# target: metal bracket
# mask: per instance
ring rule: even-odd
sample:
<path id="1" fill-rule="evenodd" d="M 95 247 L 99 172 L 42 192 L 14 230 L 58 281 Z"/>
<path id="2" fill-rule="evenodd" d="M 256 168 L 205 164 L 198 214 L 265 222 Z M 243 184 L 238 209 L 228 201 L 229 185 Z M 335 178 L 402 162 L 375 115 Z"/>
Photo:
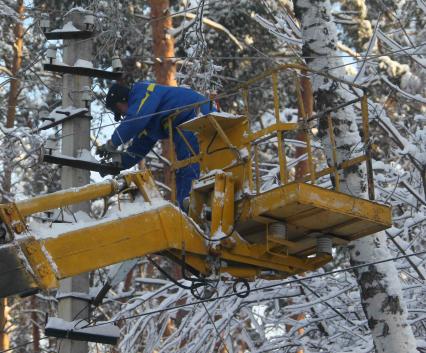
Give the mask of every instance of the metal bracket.
<path id="1" fill-rule="evenodd" d="M 43 155 L 43 162 L 51 163 L 81 169 L 93 171 L 97 172 L 103 175 L 116 175 L 120 173 L 122 169 L 120 167 L 113 165 L 97 163 L 88 161 L 81 160 L 71 157 L 59 156 L 47 155 Z"/>
<path id="2" fill-rule="evenodd" d="M 53 127 L 63 123 L 66 121 L 76 118 L 84 117 L 93 118 L 90 116 L 85 115 L 88 114 L 88 110 L 84 108 L 71 115 L 68 111 L 64 110 L 56 110 L 55 112 L 58 114 L 63 114 L 64 118 L 56 120 L 54 120 L 50 123 L 42 126 L 33 130 L 36 133 L 42 130 L 46 130 Z"/>
<path id="3" fill-rule="evenodd" d="M 85 67 L 71 66 L 62 65 L 54 64 L 44 64 L 43 66 L 44 70 L 54 72 L 66 74 L 70 74 L 84 76 L 94 77 L 107 79 L 114 80 L 119 80 L 122 76 L 123 72 L 115 72 L 97 69 Z"/>
<path id="4" fill-rule="evenodd" d="M 82 30 L 78 30 L 80 31 L 56 31 L 46 32 L 44 33 L 47 40 L 61 40 L 66 39 L 64 40 L 75 39 L 86 39 L 91 38 L 94 34 L 94 32 L 90 31 Z"/>

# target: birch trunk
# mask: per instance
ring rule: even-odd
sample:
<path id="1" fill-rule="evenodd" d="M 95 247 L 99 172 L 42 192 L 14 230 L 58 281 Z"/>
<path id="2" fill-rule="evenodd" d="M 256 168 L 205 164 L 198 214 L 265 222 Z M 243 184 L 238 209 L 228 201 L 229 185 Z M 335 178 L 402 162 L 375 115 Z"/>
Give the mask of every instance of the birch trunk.
<path id="1" fill-rule="evenodd" d="M 356 271 L 357 280 L 360 288 L 363 308 L 370 328 L 376 351 L 380 353 L 416 353 L 416 342 L 411 328 L 407 319 L 407 311 L 403 298 L 397 271 L 393 262 L 388 262 L 382 264 L 363 267 Z M 331 5 L 329 0 L 296 0 L 295 6 L 296 16 L 300 19 L 304 41 L 303 50 L 303 55 L 307 57 L 306 62 L 310 68 L 338 76 L 344 75 L 344 67 L 334 68 L 343 65 L 342 60 L 336 56 L 337 32 L 330 13 Z M 338 163 L 354 157 L 362 152 L 362 142 L 356 122 L 356 115 L 351 105 L 332 114 L 337 150 Z M 384 233 L 380 233 L 352 242 L 349 247 L 352 266 L 390 258 Z M 312 82 L 317 112 L 340 104 L 354 98 L 349 92 L 348 88 L 326 77 L 315 75 Z M 359 197 L 366 197 L 366 173 L 363 165 L 357 165 L 344 171 L 341 175 L 341 191 Z M 327 120 L 320 124 L 319 135 L 326 150 L 328 162 L 332 165 L 330 145 L 327 135 Z"/>

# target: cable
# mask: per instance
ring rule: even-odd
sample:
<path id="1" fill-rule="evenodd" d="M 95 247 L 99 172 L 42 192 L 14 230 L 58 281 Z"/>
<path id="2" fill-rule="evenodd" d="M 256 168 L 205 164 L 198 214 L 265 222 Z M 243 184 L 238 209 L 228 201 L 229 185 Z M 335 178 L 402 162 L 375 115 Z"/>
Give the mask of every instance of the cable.
<path id="1" fill-rule="evenodd" d="M 277 56 L 267 56 L 269 57 L 261 56 L 208 56 L 213 59 L 224 60 L 269 60 L 279 59 L 298 58 L 310 59 L 325 58 L 354 58 L 354 55 L 335 55 L 313 56 L 305 56 L 301 55 L 299 56 L 291 54 L 284 54 Z M 128 56 L 122 56 L 121 59 L 138 58 L 144 60 L 149 60 L 158 59 L 163 61 L 168 60 L 175 61 L 181 59 L 202 59 L 205 57 L 199 57 L 195 56 L 191 57 L 187 56 L 151 56 L 133 55 Z M 366 56 L 362 56 L 358 62 L 364 61 L 364 58 L 374 58 L 396 54 L 400 54 L 397 56 L 409 56 L 426 55 L 426 53 L 400 53 L 411 49 L 413 48 L 406 48 L 404 49 L 400 49 L 381 54 L 371 54 Z"/>
<path id="2" fill-rule="evenodd" d="M 217 336 L 220 340 L 224 347 L 226 351 L 227 352 L 229 353 L 229 351 L 227 347 L 226 343 L 223 338 L 222 338 L 220 333 L 213 319 L 204 302 L 202 302 L 203 308 L 204 306 L 205 312 L 206 312 L 210 322 L 214 328 L 216 332 Z M 219 345 L 218 350 L 220 347 Z"/>
<path id="3" fill-rule="evenodd" d="M 0 351 L 0 353 L 4 353 L 9 352 L 22 347 L 26 347 L 28 345 L 36 342 L 40 342 L 41 341 L 49 338 L 48 336 L 44 336 L 39 339 L 36 340 L 28 341 L 25 343 L 17 345 L 13 347 L 9 348 L 5 350 Z"/>
<path id="4" fill-rule="evenodd" d="M 393 54 L 399 54 L 399 56 L 409 56 L 426 55 L 426 53 L 406 53 L 406 51 L 415 49 L 424 46 L 426 42 L 423 42 L 414 47 L 408 48 L 404 48 L 380 54 L 370 55 L 361 57 L 360 59 L 355 61 L 327 69 L 328 71 L 337 68 L 344 66 L 351 65 L 355 64 L 359 62 L 365 62 L 372 59 L 387 56 Z M 352 57 L 354 56 L 348 55 L 315 56 L 281 55 L 282 56 L 272 57 L 273 59 L 288 58 L 299 58 L 299 57 L 307 59 L 324 58 L 339 58 Z M 256 57 L 235 57 L 229 56 L 225 57 L 221 56 L 208 56 L 215 59 L 228 60 L 269 60 L 272 58 L 266 58 L 262 56 Z M 11 80 L 15 79 L 30 82 L 37 82 L 35 81 L 26 79 L 20 76 L 0 75 L 0 76 Z M 173 60 L 178 59 L 186 59 L 197 58 L 195 57 L 174 57 L 160 57 L 165 60 L 169 59 Z M 28 70 L 36 63 L 40 61 L 36 59 L 32 63 L 25 68 L 20 70 L 20 74 Z M 150 59 L 153 57 L 149 57 L 134 55 L 136 56 L 125 56 L 122 58 L 143 58 Z M 44 53 L 46 49 L 42 49 L 38 55 Z M 3 86 L 6 82 L 2 82 L 1 85 Z M 100 36 L 101 34 L 97 35 Z"/>
<path id="5" fill-rule="evenodd" d="M 132 119 L 123 120 L 122 123 L 127 123 L 138 119 L 142 119 L 153 116 L 158 114 L 167 113 L 173 113 L 178 109 L 174 108 L 176 109 L 171 109 L 157 112 L 139 117 L 131 118 Z M 387 56 L 387 54 L 383 54 L 379 55 L 375 55 L 368 59 L 364 59 L 358 60 L 353 62 L 340 65 L 333 67 L 328 68 L 326 71 L 328 71 L 349 65 L 359 62 L 363 62 L 377 57 L 383 56 Z M 228 97 L 239 94 L 238 90 L 237 92 L 227 94 L 226 92 L 217 96 L 215 99 L 220 99 Z M 185 110 L 191 109 L 195 106 L 192 104 L 187 105 L 177 108 Z M 212 99 L 207 99 L 197 103 L 200 105 L 205 103 L 209 103 Z M 111 123 L 113 124 L 109 124 L 102 126 L 105 127 L 113 125 L 116 125 L 116 123 Z M 418 46 L 426 45 L 426 41 Z M 232 89 L 227 92 L 232 92 L 236 89 Z M 321 73 L 313 73 L 313 75 L 318 75 Z M 405 49 L 401 49 L 397 51 L 407 50 Z M 252 87 L 250 87 L 250 90 L 255 89 Z M 413 55 L 415 54 L 410 54 Z"/>
<path id="6" fill-rule="evenodd" d="M 407 258 L 420 255 L 426 254 L 426 250 L 419 252 L 405 255 L 363 264 L 353 266 L 336 270 L 313 275 L 301 278 L 296 278 L 292 280 L 251 289 L 251 292 L 255 292 L 280 286 L 296 283 L 301 283 L 308 280 L 323 277 L 328 275 L 346 272 L 356 269 L 369 266 Z M 163 309 L 154 310 L 140 314 L 130 315 L 130 316 L 117 319 L 106 322 L 96 323 L 93 325 L 85 326 L 88 328 L 101 326 L 117 322 L 123 320 L 125 321 L 134 318 L 157 314 L 168 311 L 175 310 L 217 300 L 229 298 L 237 295 L 237 293 L 231 293 L 214 298 L 205 299 L 190 303 L 183 304 Z M 5 350 L 0 351 L 0 353 L 5 353 L 15 349 L 32 343 L 37 340 L 34 340 L 18 346 Z M 49 338 L 46 336 L 39 339 L 39 341 Z M 256 302 L 263 301 L 263 299 L 258 298 Z M 270 300 L 269 298 L 264 300 Z"/>
<path id="7" fill-rule="evenodd" d="M 426 250 L 419 252 L 405 255 L 372 262 L 353 266 L 336 270 L 313 275 L 301 278 L 298 278 L 279 283 L 273 284 L 251 289 L 251 292 L 255 292 L 295 283 L 299 283 L 313 279 L 335 274 L 347 272 L 356 269 L 398 260 L 420 255 L 426 254 Z M 139 317 L 152 315 L 157 314 L 168 311 L 175 310 L 203 303 L 229 298 L 237 295 L 237 293 L 232 293 L 224 295 L 215 298 L 205 299 L 195 302 L 178 305 L 172 307 L 150 311 L 139 314 L 132 315 L 115 320 L 100 323 L 86 327 L 94 327 L 101 326 L 119 321 L 120 320 L 127 320 Z M 258 299 L 257 301 L 262 301 L 262 299 Z M 0 353 L 4 353 L 1 350 Z"/>

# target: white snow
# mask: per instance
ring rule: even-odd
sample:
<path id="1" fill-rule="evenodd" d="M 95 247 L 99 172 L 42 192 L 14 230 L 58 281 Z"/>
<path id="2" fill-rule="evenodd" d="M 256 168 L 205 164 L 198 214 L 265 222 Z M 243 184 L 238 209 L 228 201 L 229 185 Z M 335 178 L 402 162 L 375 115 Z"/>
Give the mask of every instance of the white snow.
<path id="1" fill-rule="evenodd" d="M 79 298 L 89 301 L 93 299 L 93 295 L 89 294 L 91 293 L 75 292 L 76 291 L 68 292 L 64 292 L 64 293 L 59 290 L 58 291 L 55 297 L 56 299 L 60 299 L 68 297 Z"/>
<path id="2" fill-rule="evenodd" d="M 92 62 L 83 59 L 79 59 L 75 62 L 74 67 L 94 68 L 92 67 L 94 67 Z"/>
<path id="3" fill-rule="evenodd" d="M 95 326 L 90 326 L 88 322 L 85 320 L 66 321 L 60 318 L 53 317 L 49 317 L 45 327 L 47 329 L 55 329 L 63 331 L 70 331 L 84 333 L 90 335 L 102 336 L 109 337 L 114 337 L 118 339 L 120 336 L 120 331 L 118 327 L 110 323 L 104 322 L 97 322 Z"/>
<path id="4" fill-rule="evenodd" d="M 78 156 L 77 158 L 83 161 L 85 161 L 97 163 L 99 162 L 91 153 L 89 150 L 85 149 L 82 149 L 78 151 Z"/>
<path id="5" fill-rule="evenodd" d="M 242 115 L 234 114 L 226 112 L 220 111 L 222 112 L 212 112 L 211 115 L 219 117 L 229 118 L 230 119 L 237 119 L 243 117 Z"/>
<path id="6" fill-rule="evenodd" d="M 58 29 L 51 31 L 56 33 L 61 32 L 72 32 L 81 31 L 73 25 L 72 21 L 69 21 L 64 25 L 62 29 Z"/>
<path id="7" fill-rule="evenodd" d="M 425 14 L 426 16 L 426 2 L 423 0 L 416 0 L 417 4 L 417 5 Z"/>
<path id="8" fill-rule="evenodd" d="M 394 84 L 389 81 L 386 77 L 382 76 L 381 79 L 384 82 L 389 86 L 407 98 L 410 99 L 417 101 L 421 103 L 426 104 L 426 98 L 419 94 L 417 94 L 413 95 L 401 89 L 401 88 Z"/>
<path id="9" fill-rule="evenodd" d="M 65 17 L 74 12 L 79 12 L 83 14 L 92 14 L 94 13 L 82 7 L 78 6 L 72 8 L 63 16 Z"/>
<path id="10" fill-rule="evenodd" d="M 86 112 L 89 111 L 85 108 L 77 108 L 70 106 L 64 108 L 62 107 L 58 107 L 49 113 L 48 118 L 50 120 L 46 120 L 41 124 L 40 128 L 47 126 L 53 123 L 54 122 L 56 123 L 61 121 L 65 119 L 70 115 L 74 115 L 82 112 Z M 67 114 L 63 114 L 65 113 L 69 113 Z"/>
<path id="11" fill-rule="evenodd" d="M 50 226 L 35 220 L 32 221 L 28 224 L 29 230 L 36 239 L 54 238 L 67 233 L 88 227 L 105 223 L 115 220 L 125 218 L 145 212 L 161 208 L 167 205 L 170 205 L 170 203 L 162 199 L 153 200 L 152 203 L 144 202 L 141 198 L 137 198 L 134 202 L 121 202 L 119 210 L 117 206 L 108 211 L 106 216 L 100 220 L 92 219 L 81 220 L 80 216 L 79 222 L 70 224 L 64 223 L 52 223 Z M 75 188 L 77 193 L 79 188 Z"/>

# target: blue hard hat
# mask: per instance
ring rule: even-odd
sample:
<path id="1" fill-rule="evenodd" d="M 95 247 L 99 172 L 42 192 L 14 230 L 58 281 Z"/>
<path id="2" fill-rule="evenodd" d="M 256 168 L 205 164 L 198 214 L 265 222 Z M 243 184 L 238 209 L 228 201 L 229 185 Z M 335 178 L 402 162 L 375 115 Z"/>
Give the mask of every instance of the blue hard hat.
<path id="1" fill-rule="evenodd" d="M 130 90 L 129 88 L 123 85 L 116 83 L 110 87 L 110 88 L 106 97 L 106 107 L 114 113 L 114 117 L 115 121 L 120 121 L 121 117 L 121 113 L 117 110 L 116 103 L 123 102 L 128 102 Z"/>

